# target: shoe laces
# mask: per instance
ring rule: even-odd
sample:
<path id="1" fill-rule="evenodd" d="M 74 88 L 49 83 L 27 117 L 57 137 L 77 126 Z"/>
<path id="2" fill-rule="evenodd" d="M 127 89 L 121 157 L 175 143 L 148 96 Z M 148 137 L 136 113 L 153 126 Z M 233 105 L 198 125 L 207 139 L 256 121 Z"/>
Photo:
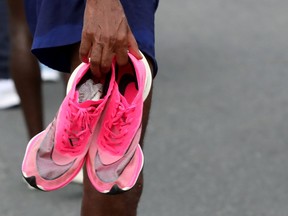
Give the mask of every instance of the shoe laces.
<path id="1" fill-rule="evenodd" d="M 66 112 L 66 121 L 64 126 L 64 130 L 62 142 L 62 150 L 71 154 L 78 154 L 82 152 L 85 148 L 86 141 L 87 137 L 89 137 L 92 132 L 92 128 L 91 128 L 93 120 L 96 117 L 99 110 L 92 106 L 85 108 L 79 107 L 79 104 L 69 99 L 68 104 L 69 109 Z"/>
<path id="2" fill-rule="evenodd" d="M 129 131 L 129 127 L 133 121 L 134 120 L 133 115 L 136 106 L 134 105 L 130 105 L 127 109 L 119 100 L 116 104 L 115 108 L 111 114 L 111 118 L 110 121 L 106 121 L 104 125 L 104 140 L 102 140 L 102 144 L 104 148 L 116 154 L 118 154 L 125 148 L 123 140 Z"/>

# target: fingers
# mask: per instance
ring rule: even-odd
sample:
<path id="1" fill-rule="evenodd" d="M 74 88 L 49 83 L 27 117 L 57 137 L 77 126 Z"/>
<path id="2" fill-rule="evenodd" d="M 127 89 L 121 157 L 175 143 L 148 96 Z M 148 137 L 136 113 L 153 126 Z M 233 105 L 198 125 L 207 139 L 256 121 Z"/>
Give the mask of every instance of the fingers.
<path id="1" fill-rule="evenodd" d="M 101 63 L 100 67 L 100 71 L 105 74 L 105 73 L 109 72 L 109 71 L 111 67 L 112 62 L 115 55 L 115 53 L 109 48 L 111 47 L 105 46 L 102 51 Z"/>
<path id="2" fill-rule="evenodd" d="M 118 49 L 116 52 L 116 61 L 119 66 L 122 66 L 127 64 L 128 62 L 128 53 L 127 48 L 121 48 L 123 49 Z"/>
<path id="3" fill-rule="evenodd" d="M 127 38 L 128 42 L 128 49 L 127 49 L 133 56 L 139 60 L 143 58 L 142 55 L 139 50 L 137 42 L 135 38 L 130 29 L 129 27 L 128 32 Z"/>
<path id="4" fill-rule="evenodd" d="M 92 43 L 90 39 L 86 36 L 84 35 L 86 34 L 82 34 L 82 38 L 79 51 L 79 57 L 82 62 L 89 63 L 89 55 L 92 45 Z"/>
<path id="5" fill-rule="evenodd" d="M 123 19 L 120 25 L 121 26 L 118 28 L 122 30 L 118 32 L 117 39 L 115 46 L 116 61 L 119 66 L 122 66 L 127 64 L 128 62 L 128 43 L 129 45 L 128 38 L 128 34 L 129 30 L 127 20 L 125 19 Z"/>
<path id="6" fill-rule="evenodd" d="M 101 64 L 102 54 L 104 46 L 103 44 L 99 43 L 94 43 L 92 49 L 90 56 L 90 68 L 93 74 L 98 78 L 100 78 L 102 74 L 101 69 Z"/>
<path id="7" fill-rule="evenodd" d="M 128 62 L 128 52 L 138 59 L 139 60 L 143 58 L 143 57 L 140 51 L 139 50 L 137 42 L 128 25 L 127 34 L 121 45 L 119 49 L 117 49 L 116 56 L 116 60 L 118 64 L 118 65 L 122 66 L 127 64 Z"/>
<path id="8" fill-rule="evenodd" d="M 97 37 L 90 37 L 85 34 L 82 35 L 82 39 L 79 51 L 79 55 L 82 62 L 89 63 L 90 61 L 90 68 L 93 74 L 98 78 L 105 74 L 110 70 L 112 63 L 113 59 L 115 58 L 118 65 L 123 66 L 127 64 L 129 59 L 128 52 L 129 52 L 138 59 L 142 59 L 142 55 L 139 50 L 137 43 L 129 27 L 126 26 L 126 32 L 124 29 L 120 32 L 118 32 L 117 38 L 113 37 L 106 37 L 102 35 L 97 35 Z"/>

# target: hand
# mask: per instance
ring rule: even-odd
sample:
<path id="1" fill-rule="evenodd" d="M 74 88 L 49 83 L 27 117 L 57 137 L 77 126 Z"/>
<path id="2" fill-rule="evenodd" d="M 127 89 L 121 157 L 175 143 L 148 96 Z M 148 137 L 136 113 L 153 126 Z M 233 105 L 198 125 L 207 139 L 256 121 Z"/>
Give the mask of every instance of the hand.
<path id="1" fill-rule="evenodd" d="M 143 58 L 139 51 L 137 43 L 130 29 L 122 6 L 119 0 L 87 0 L 84 16 L 84 21 L 82 33 L 82 38 L 80 48 L 80 59 L 84 62 L 88 63 L 90 57 L 90 65 L 93 75 L 100 77 L 109 71 L 114 57 L 116 56 L 116 61 L 119 66 L 122 66 L 128 63 L 128 51 L 138 59 Z"/>

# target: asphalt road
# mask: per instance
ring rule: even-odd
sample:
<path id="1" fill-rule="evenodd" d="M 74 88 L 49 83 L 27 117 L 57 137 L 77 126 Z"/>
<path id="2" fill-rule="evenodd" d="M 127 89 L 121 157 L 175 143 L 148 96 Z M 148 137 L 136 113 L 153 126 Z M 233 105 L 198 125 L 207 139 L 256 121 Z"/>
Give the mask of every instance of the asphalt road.
<path id="1" fill-rule="evenodd" d="M 150 122 L 147 133 L 145 148 L 145 183 L 144 192 L 139 208 L 139 216 L 288 216 L 288 108 L 288 60 L 288 29 L 287 0 L 248 0 L 180 1 L 166 0 L 160 2 L 157 18 L 157 56 L 159 63 L 159 71 L 154 84 L 154 97 Z M 27 142 L 27 135 L 20 108 L 0 112 L 0 216 L 79 216 L 82 188 L 78 185 L 70 185 L 58 191 L 46 193 L 28 190 L 21 179 L 20 166 Z M 60 103 L 63 87 L 61 83 L 44 83 L 46 123 L 51 121 Z"/>

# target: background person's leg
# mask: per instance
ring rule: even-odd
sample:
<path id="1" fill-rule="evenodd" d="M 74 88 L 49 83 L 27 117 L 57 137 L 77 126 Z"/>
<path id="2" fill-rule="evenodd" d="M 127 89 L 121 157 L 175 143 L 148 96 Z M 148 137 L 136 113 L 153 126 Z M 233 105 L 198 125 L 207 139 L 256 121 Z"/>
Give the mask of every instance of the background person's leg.
<path id="1" fill-rule="evenodd" d="M 22 0 L 8 0 L 9 16 L 10 35 L 11 45 L 11 58 L 10 64 L 11 70 L 11 74 L 13 78 L 19 95 L 21 99 L 21 103 L 29 135 L 30 138 L 42 131 L 43 127 L 42 95 L 41 86 L 41 78 L 39 66 L 38 62 L 32 54 L 30 50 L 31 48 L 32 39 L 26 22 L 26 18 L 24 12 L 24 4 Z"/>

